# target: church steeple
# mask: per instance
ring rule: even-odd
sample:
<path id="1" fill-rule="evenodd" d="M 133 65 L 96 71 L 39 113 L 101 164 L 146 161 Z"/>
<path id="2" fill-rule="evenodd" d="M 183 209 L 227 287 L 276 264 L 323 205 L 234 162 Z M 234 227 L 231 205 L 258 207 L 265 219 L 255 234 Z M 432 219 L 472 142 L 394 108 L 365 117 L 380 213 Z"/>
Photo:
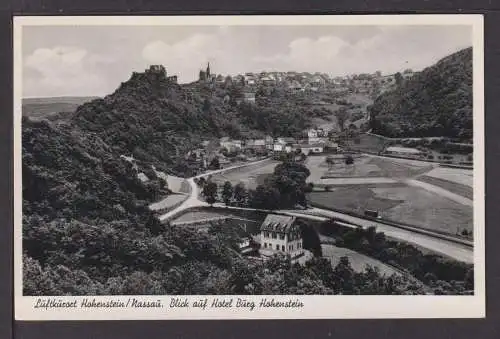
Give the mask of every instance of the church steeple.
<path id="1" fill-rule="evenodd" d="M 207 80 L 210 76 L 210 63 L 208 62 L 206 72 L 206 74 Z"/>

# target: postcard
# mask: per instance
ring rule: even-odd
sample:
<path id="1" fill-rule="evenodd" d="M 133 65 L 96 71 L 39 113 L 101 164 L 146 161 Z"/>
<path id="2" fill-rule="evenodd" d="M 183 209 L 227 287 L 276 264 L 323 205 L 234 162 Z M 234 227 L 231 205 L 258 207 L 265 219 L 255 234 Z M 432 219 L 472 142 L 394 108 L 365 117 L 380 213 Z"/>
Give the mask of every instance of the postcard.
<path id="1" fill-rule="evenodd" d="M 481 318 L 485 316 L 484 119 L 483 19 L 481 15 L 341 15 L 297 16 L 43 16 L 14 18 L 14 109 L 15 320 L 90 320 L 408 318 Z"/>

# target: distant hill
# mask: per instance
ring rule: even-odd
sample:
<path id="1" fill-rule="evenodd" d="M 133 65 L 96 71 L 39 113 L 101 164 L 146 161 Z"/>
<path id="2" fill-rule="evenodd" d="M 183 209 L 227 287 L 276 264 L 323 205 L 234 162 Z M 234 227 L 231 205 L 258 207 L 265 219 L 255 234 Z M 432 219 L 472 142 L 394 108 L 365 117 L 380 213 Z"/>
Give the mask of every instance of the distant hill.
<path id="1" fill-rule="evenodd" d="M 372 132 L 390 137 L 419 137 L 442 136 L 466 140 L 472 138 L 472 48 L 467 48 L 446 57 L 435 64 L 423 70 L 410 79 L 404 81 L 395 89 L 384 93 L 378 97 L 370 108 L 370 125 Z"/>
<path id="2" fill-rule="evenodd" d="M 22 101 L 22 108 L 23 116 L 27 116 L 33 118 L 44 118 L 53 119 L 60 116 L 67 117 L 72 113 L 76 111 L 77 107 L 86 102 L 96 99 L 98 97 L 46 97 L 44 98 L 24 98 Z"/>

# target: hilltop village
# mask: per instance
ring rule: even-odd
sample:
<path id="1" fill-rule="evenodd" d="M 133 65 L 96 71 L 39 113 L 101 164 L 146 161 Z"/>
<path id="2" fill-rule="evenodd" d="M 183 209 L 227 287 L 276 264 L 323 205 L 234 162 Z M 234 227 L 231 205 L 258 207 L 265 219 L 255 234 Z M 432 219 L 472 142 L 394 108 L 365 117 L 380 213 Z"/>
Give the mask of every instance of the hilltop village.
<path id="1" fill-rule="evenodd" d="M 415 74 L 412 69 L 407 69 L 403 71 L 388 75 L 384 75 L 379 71 L 369 74 L 365 73 L 333 77 L 327 74 L 318 72 L 313 73 L 289 71 L 287 72 L 263 71 L 259 73 L 255 73 L 249 72 L 232 76 L 212 73 L 209 62 L 205 70 L 200 70 L 198 81 L 213 84 L 223 84 L 228 85 L 234 83 L 244 85 L 247 90 L 245 100 L 251 102 L 255 102 L 255 90 L 261 86 L 274 86 L 286 89 L 291 93 L 296 93 L 330 91 L 337 94 L 357 93 L 370 95 L 375 97 L 386 91 L 390 90 L 403 81 L 409 79 Z"/>

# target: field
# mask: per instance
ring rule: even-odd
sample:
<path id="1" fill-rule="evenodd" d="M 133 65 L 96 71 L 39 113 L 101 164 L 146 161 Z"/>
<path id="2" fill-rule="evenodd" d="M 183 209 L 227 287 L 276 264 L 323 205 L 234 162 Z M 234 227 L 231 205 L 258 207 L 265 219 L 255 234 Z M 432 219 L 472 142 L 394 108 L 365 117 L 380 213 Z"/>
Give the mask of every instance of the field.
<path id="1" fill-rule="evenodd" d="M 473 199 L 473 188 L 469 186 L 443 179 L 425 175 L 417 178 L 417 180 L 436 186 L 440 187 L 446 190 L 456 194 L 460 195 L 469 199 Z"/>
<path id="2" fill-rule="evenodd" d="M 424 174 L 432 170 L 436 165 L 426 162 L 414 161 L 361 155 L 354 157 L 354 164 L 347 166 L 343 160 L 343 156 L 339 159 L 334 159 L 334 164 L 330 166 L 326 163 L 326 156 L 311 156 L 307 158 L 306 165 L 311 173 L 307 181 L 316 184 L 324 184 L 333 185 L 338 184 L 375 183 L 379 182 L 384 183 L 394 182 L 398 179 L 409 178 Z M 345 178 L 358 179 L 349 181 L 341 180 L 330 180 L 333 179 L 347 179 Z"/>
<path id="3" fill-rule="evenodd" d="M 186 212 L 170 222 L 173 224 L 195 222 L 206 219 L 212 219 L 224 217 L 233 218 L 235 223 L 246 225 L 247 232 L 258 235 L 260 226 L 265 217 L 265 214 L 245 211 L 227 211 L 222 209 L 200 208 L 201 209 L 191 210 Z"/>
<path id="4" fill-rule="evenodd" d="M 232 170 L 222 173 L 211 176 L 211 180 L 219 185 L 223 185 L 225 181 L 228 181 L 235 185 L 239 183 L 244 183 L 245 187 L 251 189 L 255 189 L 257 185 L 261 184 L 263 180 L 267 174 L 273 173 L 274 169 L 279 162 L 272 160 L 267 161 L 256 165 L 252 165 Z"/>
<path id="5" fill-rule="evenodd" d="M 372 189 L 379 196 L 388 199 L 394 199 L 403 200 L 405 202 L 383 212 L 383 217 L 391 220 L 403 222 L 427 228 L 435 229 L 441 231 L 453 234 L 464 229 L 472 231 L 473 225 L 473 211 L 472 207 L 463 205 L 419 188 L 413 187 L 390 188 L 389 189 L 381 188 Z"/>
<path id="6" fill-rule="evenodd" d="M 52 98 L 24 98 L 22 104 L 22 108 L 23 116 L 28 116 L 34 118 L 49 118 L 58 115 L 62 112 L 67 113 L 73 113 L 78 106 L 95 98 L 96 97 L 54 97 Z"/>
<path id="7" fill-rule="evenodd" d="M 321 244 L 323 256 L 331 261 L 332 266 L 336 266 L 340 260 L 341 256 L 347 256 L 352 267 L 356 272 L 362 272 L 367 265 L 378 268 L 381 274 L 384 274 L 388 276 L 395 274 L 400 275 L 400 273 L 395 269 L 377 260 L 364 255 L 346 248 L 337 247 L 333 245 Z"/>
<path id="8" fill-rule="evenodd" d="M 332 192 L 313 192 L 308 195 L 311 204 L 328 209 L 344 210 L 361 214 L 367 209 L 379 211 L 381 218 L 453 234 L 464 229 L 472 231 L 473 225 L 473 212 L 472 207 L 463 205 L 420 188 L 411 186 L 375 187 L 367 187 L 363 185 L 351 186 L 335 188 Z"/>

